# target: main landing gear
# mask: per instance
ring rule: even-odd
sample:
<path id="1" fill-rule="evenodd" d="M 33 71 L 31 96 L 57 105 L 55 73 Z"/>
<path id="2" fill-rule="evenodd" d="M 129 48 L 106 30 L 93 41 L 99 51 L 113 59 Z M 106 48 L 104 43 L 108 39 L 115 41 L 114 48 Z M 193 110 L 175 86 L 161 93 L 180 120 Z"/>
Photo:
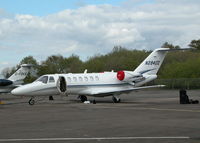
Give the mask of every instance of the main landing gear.
<path id="1" fill-rule="evenodd" d="M 29 102 L 29 105 L 34 105 L 35 103 L 35 101 L 33 97 L 29 100 L 28 104 Z"/>
<path id="2" fill-rule="evenodd" d="M 49 96 L 49 100 L 52 101 L 50 100 L 54 100 L 53 96 Z"/>
<path id="3" fill-rule="evenodd" d="M 84 95 L 79 95 L 78 97 L 81 101 L 81 102 L 85 103 L 83 102 L 87 101 L 87 97 Z M 94 99 L 95 100 L 91 101 L 93 104 L 96 104 L 96 100 Z M 90 101 L 89 102 L 90 104 Z"/>
<path id="4" fill-rule="evenodd" d="M 114 103 L 120 103 L 121 99 L 119 97 L 113 96 L 112 99 Z"/>
<path id="5" fill-rule="evenodd" d="M 77 98 L 81 98 L 79 99 L 83 102 L 87 101 L 87 97 L 83 95 L 81 95 Z"/>
<path id="6" fill-rule="evenodd" d="M 113 96 L 112 99 L 114 103 L 120 103 L 121 101 L 121 99 L 119 97 L 115 96 Z M 84 95 L 80 95 L 78 98 L 83 102 L 87 101 L 87 97 Z M 96 101 L 94 99 L 92 103 L 95 104 L 96 104 Z"/>

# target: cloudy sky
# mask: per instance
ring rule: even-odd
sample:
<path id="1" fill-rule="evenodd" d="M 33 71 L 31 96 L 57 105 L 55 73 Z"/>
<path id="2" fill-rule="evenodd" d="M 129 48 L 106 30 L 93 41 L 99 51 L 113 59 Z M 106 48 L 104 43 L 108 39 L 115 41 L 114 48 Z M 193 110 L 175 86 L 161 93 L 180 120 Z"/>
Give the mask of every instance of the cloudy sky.
<path id="1" fill-rule="evenodd" d="M 192 39 L 200 39 L 200 0 L 0 0 L 0 70 L 6 67 L 10 67 L 16 65 L 25 57 L 31 55 L 39 61 L 45 60 L 49 56 L 55 54 L 60 54 L 67 58 L 72 54 L 76 54 L 83 60 L 87 60 L 87 58 L 96 54 L 105 54 L 111 51 L 116 44 L 131 49 L 153 49 L 158 48 L 166 41 L 175 45 L 179 45 L 186 48 Z"/>

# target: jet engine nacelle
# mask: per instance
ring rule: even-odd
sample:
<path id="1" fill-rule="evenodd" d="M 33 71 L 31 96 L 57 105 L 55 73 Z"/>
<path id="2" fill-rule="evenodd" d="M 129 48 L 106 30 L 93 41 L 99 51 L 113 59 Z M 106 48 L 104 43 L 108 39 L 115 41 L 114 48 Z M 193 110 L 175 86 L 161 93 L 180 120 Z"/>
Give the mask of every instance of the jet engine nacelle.
<path id="1" fill-rule="evenodd" d="M 142 74 L 133 72 L 131 71 L 118 71 L 117 74 L 117 79 L 121 81 L 131 82 L 135 82 L 143 80 L 144 78 Z"/>
<path id="2" fill-rule="evenodd" d="M 13 84 L 13 82 L 9 80 L 5 79 L 0 79 L 0 86 L 7 86 Z"/>

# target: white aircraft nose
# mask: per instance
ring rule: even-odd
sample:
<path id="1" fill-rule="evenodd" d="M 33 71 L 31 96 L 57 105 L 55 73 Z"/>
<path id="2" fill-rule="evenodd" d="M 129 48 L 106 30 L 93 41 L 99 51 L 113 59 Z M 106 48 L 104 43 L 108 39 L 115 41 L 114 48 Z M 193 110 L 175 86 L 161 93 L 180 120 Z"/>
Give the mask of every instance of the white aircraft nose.
<path id="1" fill-rule="evenodd" d="M 16 88 L 12 90 L 11 93 L 13 95 L 22 95 L 23 93 L 20 88 Z"/>

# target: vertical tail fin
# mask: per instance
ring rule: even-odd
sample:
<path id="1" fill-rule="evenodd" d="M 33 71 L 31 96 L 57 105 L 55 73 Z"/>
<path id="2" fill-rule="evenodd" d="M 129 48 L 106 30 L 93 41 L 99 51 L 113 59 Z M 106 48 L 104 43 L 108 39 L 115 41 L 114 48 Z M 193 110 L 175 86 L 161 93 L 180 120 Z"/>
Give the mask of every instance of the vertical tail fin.
<path id="1" fill-rule="evenodd" d="M 30 64 L 24 64 L 22 65 L 21 66 L 13 75 L 11 75 L 8 79 L 14 82 L 20 82 L 27 76 L 31 69 L 32 65 Z"/>
<path id="2" fill-rule="evenodd" d="M 167 51 L 171 50 L 168 48 L 157 48 L 159 49 L 155 49 L 141 64 L 136 68 L 134 72 L 138 73 L 143 74 L 156 75 L 161 65 L 162 64 L 165 57 L 167 53 Z"/>

